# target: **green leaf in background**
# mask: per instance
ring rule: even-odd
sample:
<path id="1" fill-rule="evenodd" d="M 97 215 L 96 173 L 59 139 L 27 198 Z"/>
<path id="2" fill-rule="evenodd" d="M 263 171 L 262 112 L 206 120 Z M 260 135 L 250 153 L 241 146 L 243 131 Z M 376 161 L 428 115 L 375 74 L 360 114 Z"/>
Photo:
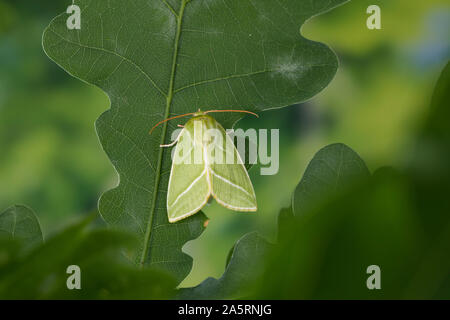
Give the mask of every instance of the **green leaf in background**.
<path id="1" fill-rule="evenodd" d="M 233 248 L 224 273 L 220 279 L 208 278 L 196 287 L 179 289 L 178 299 L 236 299 L 243 298 L 252 293 L 250 290 L 254 288 L 255 282 L 261 277 L 263 259 L 271 245 L 256 232 L 247 234 L 237 241 Z"/>
<path id="2" fill-rule="evenodd" d="M 429 184 L 440 185 L 443 191 L 447 189 L 443 184 L 450 180 L 443 177 L 450 177 L 450 168 L 449 164 L 450 154 L 450 133 L 449 126 L 450 110 L 447 105 L 450 100 L 450 63 L 447 63 L 438 81 L 432 98 L 430 110 L 423 124 L 419 137 L 419 142 L 411 154 L 411 159 L 409 159 L 412 165 L 422 173 L 422 178 L 429 179 Z"/>
<path id="3" fill-rule="evenodd" d="M 42 231 L 36 214 L 28 207 L 21 205 L 15 205 L 8 208 L 4 211 L 0 213 L 0 235 L 3 234 L 14 239 L 22 240 L 26 246 L 32 246 L 43 243 L 43 238 Z"/>
<path id="4" fill-rule="evenodd" d="M 309 99 L 326 87 L 336 73 L 338 63 L 335 54 L 325 45 L 305 39 L 300 33 L 300 27 L 308 19 L 342 4 L 346 0 L 244 0 L 211 1 L 207 0 L 185 0 L 157 1 L 139 0 L 128 2 L 120 0 L 102 1 L 81 0 L 73 2 L 81 8 L 82 18 L 81 30 L 68 30 L 66 24 L 67 14 L 62 14 L 53 20 L 42 36 L 46 54 L 73 76 L 104 89 L 111 101 L 111 108 L 97 120 L 96 127 L 102 145 L 121 178 L 117 188 L 106 193 L 101 198 L 99 210 L 108 224 L 137 234 L 140 240 L 132 255 L 135 262 L 142 265 L 160 267 L 170 271 L 180 281 L 188 274 L 193 260 L 181 251 L 182 245 L 202 234 L 205 217 L 199 214 L 174 225 L 168 223 L 166 209 L 166 192 L 171 162 L 169 150 L 165 151 L 158 146 L 169 141 L 178 121 L 166 123 L 149 136 L 148 131 L 155 123 L 172 115 L 215 108 L 228 108 L 245 109 L 257 112 L 290 105 Z M 225 128 L 230 128 L 239 117 L 235 114 L 224 114 L 216 117 Z"/>
<path id="5" fill-rule="evenodd" d="M 51 238 L 44 244 L 36 248 L 24 256 L 18 256 L 14 254 L 18 247 L 14 241 L 6 239 L 0 239 L 0 299 L 166 299 L 171 297 L 176 284 L 173 278 L 163 272 L 149 268 L 142 269 L 130 264 L 123 256 L 122 250 L 129 250 L 136 245 L 136 238 L 120 232 L 100 229 L 91 230 L 88 223 L 93 219 L 87 219 L 66 229 L 61 233 Z M 70 275 L 65 272 L 70 265 L 76 265 L 80 267 L 81 273 L 81 290 L 69 290 L 65 284 Z"/>
<path id="6" fill-rule="evenodd" d="M 450 177 L 448 166 L 450 159 L 449 128 L 442 123 L 448 113 L 448 99 L 450 66 L 446 66 L 437 85 L 429 116 L 419 137 L 417 147 L 411 152 L 413 159 L 406 168 L 399 170 L 384 168 L 377 170 L 372 176 L 368 174 L 364 163 L 349 147 L 339 146 L 354 160 L 349 162 L 354 170 L 344 170 L 352 174 L 341 177 L 341 181 L 354 181 L 329 197 L 329 183 L 314 184 L 313 193 L 301 191 L 308 185 L 303 178 L 299 185 L 301 197 L 293 201 L 313 202 L 320 201 L 320 205 L 303 205 L 301 215 L 289 218 L 289 209 L 284 209 L 280 215 L 280 233 L 279 242 L 267 255 L 263 274 L 264 282 L 258 285 L 256 298 L 300 299 L 450 299 L 450 223 L 448 193 L 450 186 Z M 331 178 L 319 173 L 329 172 L 332 163 L 340 163 L 340 152 L 326 152 L 340 147 L 332 144 L 317 154 L 328 154 L 325 158 L 316 156 L 311 162 L 304 177 L 310 176 L 309 168 L 314 168 L 320 180 Z M 380 266 L 381 273 L 381 290 L 369 290 L 365 284 L 369 276 L 366 269 L 372 265 Z M 360 179 L 350 179 L 359 167 Z M 428 152 L 429 158 L 423 156 L 424 150 Z M 317 195 L 325 195 L 321 200 Z"/>
<path id="7" fill-rule="evenodd" d="M 370 174 L 364 162 L 355 151 L 343 144 L 332 144 L 318 151 L 309 164 L 301 180 L 296 189 L 292 199 L 292 206 L 294 215 L 298 216 L 307 211 L 312 209 L 315 204 L 323 202 L 325 198 L 340 192 L 353 181 L 368 177 Z"/>
<path id="8" fill-rule="evenodd" d="M 424 131 L 429 136 L 431 136 L 446 147 L 448 147 L 443 149 L 448 149 L 450 146 L 450 133 L 448 121 L 450 115 L 450 111 L 447 106 L 450 96 L 450 63 L 447 63 L 441 74 L 436 86 L 432 99 L 430 110 Z"/>
<path id="9" fill-rule="evenodd" d="M 268 256 L 264 279 L 266 279 L 259 297 L 283 299 L 402 299 L 407 292 L 407 287 L 418 265 L 418 259 L 423 249 L 422 235 L 419 222 L 413 208 L 407 177 L 391 169 L 384 169 L 378 171 L 332 197 L 325 198 L 322 204 L 294 219 L 282 230 L 284 234 L 277 246 Z M 381 270 L 381 290 L 369 290 L 365 284 L 369 276 L 366 271 L 370 265 L 378 265 Z"/>
<path id="10" fill-rule="evenodd" d="M 286 236 L 284 230 L 289 227 L 290 223 L 293 221 L 294 217 L 292 207 L 291 205 L 290 207 L 282 208 L 279 213 L 278 216 L 278 229 L 277 240 L 280 241 Z"/>

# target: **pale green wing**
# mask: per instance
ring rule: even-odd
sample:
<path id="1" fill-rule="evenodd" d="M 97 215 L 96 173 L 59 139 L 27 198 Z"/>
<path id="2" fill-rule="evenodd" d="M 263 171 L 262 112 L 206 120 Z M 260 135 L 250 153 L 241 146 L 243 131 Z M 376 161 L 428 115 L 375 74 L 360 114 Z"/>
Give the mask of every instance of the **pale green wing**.
<path id="1" fill-rule="evenodd" d="M 174 152 L 168 188 L 167 203 L 168 218 L 171 223 L 181 220 L 194 214 L 200 210 L 207 202 L 210 196 L 211 192 L 208 171 L 204 159 L 203 147 L 201 141 L 201 137 L 197 136 L 202 132 L 196 132 L 194 137 L 194 127 L 196 122 L 195 119 L 190 119 L 181 132 Z"/>
<path id="2" fill-rule="evenodd" d="M 229 209 L 237 211 L 257 211 L 257 205 L 255 193 L 251 181 L 240 156 L 231 139 L 226 133 L 224 129 L 218 122 L 211 117 L 212 121 L 207 121 L 209 127 L 215 127 L 222 137 L 218 140 L 216 136 L 210 138 L 212 148 L 210 152 L 205 154 L 212 188 L 212 194 L 218 203 Z M 212 154 L 215 159 L 209 159 Z M 218 155 L 222 152 L 223 156 Z"/>

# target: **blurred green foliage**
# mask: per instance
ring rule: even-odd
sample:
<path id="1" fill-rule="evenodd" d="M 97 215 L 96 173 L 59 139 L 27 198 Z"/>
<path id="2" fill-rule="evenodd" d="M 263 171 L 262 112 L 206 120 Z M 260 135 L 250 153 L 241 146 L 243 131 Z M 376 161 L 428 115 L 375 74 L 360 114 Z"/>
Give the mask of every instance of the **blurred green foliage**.
<path id="1" fill-rule="evenodd" d="M 347 143 L 359 151 L 370 167 L 376 167 L 387 163 L 394 164 L 403 157 L 405 151 L 412 142 L 412 133 L 417 129 L 427 108 L 435 82 L 450 54 L 450 5 L 444 0 L 419 1 L 412 6 L 409 0 L 381 1 L 360 0 L 351 2 L 311 21 L 301 30 L 307 37 L 328 43 L 340 56 L 341 66 L 335 79 L 325 91 L 314 99 L 318 111 L 328 117 L 330 124 L 326 129 L 330 138 Z M 366 8 L 373 3 L 381 7 L 382 30 L 369 30 L 366 26 Z"/>
<path id="2" fill-rule="evenodd" d="M 327 13 L 311 19 L 302 27 L 302 33 L 308 38 L 326 43 L 337 52 L 341 64 L 336 77 L 326 89 L 307 103 L 290 108 L 262 113 L 259 119 L 246 118 L 237 124 L 240 128 L 280 128 L 280 169 L 278 174 L 273 176 L 259 176 L 259 166 L 254 166 L 249 173 L 254 184 L 259 208 L 256 216 L 231 213 L 214 204 L 203 211 L 212 219 L 209 226 L 199 239 L 185 245 L 186 251 L 194 257 L 194 269 L 183 285 L 197 285 L 207 275 L 218 277 L 223 273 L 227 250 L 245 233 L 256 229 L 272 240 L 275 236 L 279 208 L 288 206 L 291 196 L 309 161 L 318 149 L 331 143 L 343 142 L 357 150 L 370 170 L 386 165 L 397 166 L 407 159 L 417 131 L 423 123 L 435 83 L 450 54 L 449 31 L 450 5 L 444 0 L 432 0 L 411 5 L 410 0 L 380 1 L 359 0 L 347 3 Z M 366 25 L 366 8 L 373 3 L 381 6 L 382 30 L 367 30 Z"/>
<path id="3" fill-rule="evenodd" d="M 42 245 L 29 252 L 24 253 L 22 247 L 28 243 L 22 239 L 14 239 L 10 237 L 0 237 L 0 299 L 167 299 L 173 296 L 174 292 L 175 281 L 165 273 L 150 269 L 141 269 L 131 264 L 123 255 L 123 251 L 132 249 L 136 241 L 134 237 L 111 230 L 97 229 L 90 228 L 91 217 L 66 228 L 63 232 L 50 238 Z M 67 267 L 75 264 L 80 270 L 80 289 L 69 290 L 66 284 L 71 273 L 66 273 Z"/>
<path id="4" fill-rule="evenodd" d="M 0 0 L 2 18 L 0 29 L 0 207 L 5 207 L 13 203 L 26 203 L 42 214 L 40 218 L 45 230 L 53 230 L 72 219 L 74 215 L 89 212 L 96 206 L 100 193 L 114 182 L 114 173 L 97 140 L 93 122 L 108 105 L 108 98 L 97 89 L 79 83 L 68 76 L 47 58 L 41 47 L 42 32 L 50 19 L 60 12 L 69 1 L 49 1 L 29 2 Z"/>
<path id="5" fill-rule="evenodd" d="M 311 162 L 294 194 L 292 215 L 286 216 L 285 212 L 279 230 L 279 242 L 268 256 L 265 271 L 258 286 L 257 298 L 291 299 L 450 299 L 450 206 L 447 193 L 450 189 L 450 126 L 442 119 L 449 119 L 448 103 L 450 96 L 450 64 L 447 64 L 438 83 L 426 124 L 417 138 L 419 142 L 410 150 L 414 155 L 420 155 L 425 150 L 434 150 L 440 157 L 429 157 L 426 164 L 418 156 L 401 169 L 381 168 L 372 175 L 368 175 L 360 158 L 350 149 L 343 145 L 330 145 L 318 152 Z M 367 290 L 366 280 L 369 276 L 365 269 L 371 265 L 378 265 L 381 270 L 381 290 Z"/>

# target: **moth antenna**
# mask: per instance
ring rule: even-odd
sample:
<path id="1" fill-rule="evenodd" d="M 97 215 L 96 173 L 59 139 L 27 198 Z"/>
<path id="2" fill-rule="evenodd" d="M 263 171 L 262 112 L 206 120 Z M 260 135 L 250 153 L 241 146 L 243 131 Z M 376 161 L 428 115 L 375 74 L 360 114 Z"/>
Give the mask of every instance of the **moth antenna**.
<path id="1" fill-rule="evenodd" d="M 184 117 L 187 116 L 196 114 L 194 113 L 187 113 L 185 114 L 184 114 L 168 118 L 159 122 L 154 126 L 153 127 L 149 132 L 149 134 L 152 134 L 153 130 L 161 124 L 168 121 L 178 118 Z"/>
<path id="2" fill-rule="evenodd" d="M 259 115 L 253 112 L 245 110 L 211 110 L 204 112 L 205 114 L 210 113 L 227 112 L 232 112 L 245 113 L 253 115 L 259 118 Z"/>

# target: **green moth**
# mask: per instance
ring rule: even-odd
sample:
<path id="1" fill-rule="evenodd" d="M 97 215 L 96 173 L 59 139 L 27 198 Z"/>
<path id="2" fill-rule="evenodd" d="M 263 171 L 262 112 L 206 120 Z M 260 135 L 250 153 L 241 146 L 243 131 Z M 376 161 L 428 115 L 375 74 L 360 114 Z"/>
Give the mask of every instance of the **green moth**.
<path id="1" fill-rule="evenodd" d="M 207 113 L 216 112 L 242 112 L 255 114 L 251 112 L 239 110 L 211 110 L 204 112 L 200 111 L 167 119 L 155 125 L 151 131 L 163 122 L 176 118 L 188 115 L 194 115 L 186 123 L 175 141 L 168 145 L 164 145 L 160 147 L 168 147 L 176 145 L 172 158 L 172 166 L 168 185 L 167 202 L 167 209 L 169 222 L 173 223 L 186 218 L 200 211 L 212 197 L 221 205 L 231 210 L 244 212 L 257 211 L 256 196 L 249 176 L 242 160 L 230 137 L 219 123 Z"/>

